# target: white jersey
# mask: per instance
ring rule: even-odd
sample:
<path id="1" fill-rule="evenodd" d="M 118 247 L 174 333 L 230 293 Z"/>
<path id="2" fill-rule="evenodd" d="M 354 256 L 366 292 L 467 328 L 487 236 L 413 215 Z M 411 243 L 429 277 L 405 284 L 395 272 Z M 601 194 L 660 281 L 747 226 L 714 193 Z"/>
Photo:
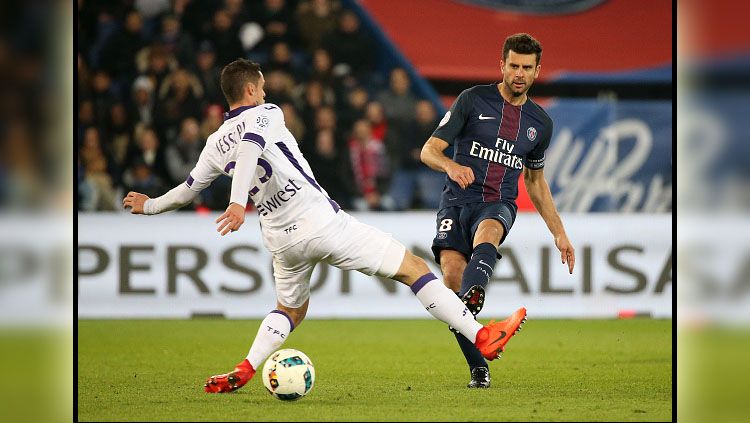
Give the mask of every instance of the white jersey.
<path id="1" fill-rule="evenodd" d="M 299 150 L 298 143 L 285 125 L 283 113 L 277 105 L 268 103 L 260 105 L 240 107 L 225 114 L 225 121 L 217 131 L 210 135 L 197 163 L 186 181 L 187 186 L 194 191 L 200 191 L 222 174 L 233 177 L 239 142 L 254 142 L 261 150 L 249 195 L 259 213 L 261 229 L 265 246 L 272 252 L 278 252 L 295 244 L 324 227 L 335 217 L 340 208 L 318 184 L 308 163 Z"/>

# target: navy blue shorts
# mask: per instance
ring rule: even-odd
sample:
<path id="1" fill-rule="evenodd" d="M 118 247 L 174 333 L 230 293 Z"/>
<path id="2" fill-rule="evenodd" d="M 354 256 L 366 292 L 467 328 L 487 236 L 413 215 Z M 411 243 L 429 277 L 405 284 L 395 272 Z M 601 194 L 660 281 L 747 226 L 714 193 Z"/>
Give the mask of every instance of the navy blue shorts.
<path id="1" fill-rule="evenodd" d="M 517 206 L 513 203 L 505 201 L 490 203 L 471 203 L 440 209 L 437 215 L 436 224 L 437 233 L 432 245 L 432 249 L 436 262 L 440 264 L 440 251 L 444 249 L 452 249 L 461 253 L 468 258 L 473 253 L 473 237 L 480 223 L 486 219 L 494 219 L 500 221 L 506 231 L 500 241 L 501 245 L 508 234 L 516 218 Z"/>

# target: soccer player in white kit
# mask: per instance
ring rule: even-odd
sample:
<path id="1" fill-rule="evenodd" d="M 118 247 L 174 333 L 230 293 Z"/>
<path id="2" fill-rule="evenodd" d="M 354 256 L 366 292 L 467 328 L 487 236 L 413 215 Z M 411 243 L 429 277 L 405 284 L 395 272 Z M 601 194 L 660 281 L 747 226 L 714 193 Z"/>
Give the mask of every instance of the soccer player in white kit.
<path id="1" fill-rule="evenodd" d="M 264 244 L 272 254 L 277 306 L 263 320 L 247 355 L 231 372 L 210 377 L 203 386 L 210 393 L 234 391 L 247 383 L 270 354 L 281 347 L 287 337 L 304 319 L 309 303 L 309 282 L 315 264 L 322 261 L 345 270 L 357 270 L 365 274 L 392 278 L 410 287 L 427 311 L 434 317 L 450 325 L 472 341 L 488 360 L 495 360 L 525 319 L 526 311 L 523 307 L 506 320 L 482 326 L 454 293 L 432 274 L 424 261 L 410 252 L 389 234 L 358 221 L 340 208 L 317 183 L 309 165 L 300 152 L 296 141 L 285 125 L 283 113 L 277 105 L 264 103 L 264 80 L 259 64 L 240 58 L 224 67 L 221 74 L 221 87 L 230 108 L 221 127 L 209 137 L 196 165 L 185 182 L 154 200 L 141 193 L 129 192 L 122 203 L 135 214 L 158 214 L 179 208 L 189 203 L 220 174 L 233 177 L 229 207 L 217 220 L 219 233 L 223 236 L 241 229 L 248 197 L 252 200 L 259 213 Z"/>

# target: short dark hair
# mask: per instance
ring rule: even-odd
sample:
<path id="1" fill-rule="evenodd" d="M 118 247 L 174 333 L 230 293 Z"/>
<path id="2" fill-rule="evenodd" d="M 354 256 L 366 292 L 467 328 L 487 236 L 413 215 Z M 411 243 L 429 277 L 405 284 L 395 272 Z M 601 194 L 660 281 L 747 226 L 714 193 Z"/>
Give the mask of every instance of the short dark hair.
<path id="1" fill-rule="evenodd" d="M 519 54 L 536 54 L 536 64 L 538 65 L 541 59 L 542 51 L 542 47 L 538 40 L 535 39 L 530 35 L 526 33 L 517 33 L 506 38 L 503 47 L 503 60 L 507 60 L 510 49 Z"/>
<path id="2" fill-rule="evenodd" d="M 257 84 L 261 76 L 259 64 L 246 59 L 237 59 L 227 65 L 222 69 L 220 83 L 222 91 L 228 103 L 230 104 L 238 102 L 242 99 L 244 87 L 249 83 Z"/>

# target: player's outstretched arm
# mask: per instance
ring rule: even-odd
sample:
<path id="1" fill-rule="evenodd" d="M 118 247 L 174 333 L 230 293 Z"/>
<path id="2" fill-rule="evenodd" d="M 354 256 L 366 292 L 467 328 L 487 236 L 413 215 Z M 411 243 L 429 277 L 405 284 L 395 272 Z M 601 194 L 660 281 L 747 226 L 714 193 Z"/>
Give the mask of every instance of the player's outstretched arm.
<path id="1" fill-rule="evenodd" d="M 131 208 L 131 214 L 140 214 L 151 215 L 165 212 L 180 208 L 190 203 L 197 196 L 198 192 L 192 190 L 184 184 L 180 184 L 163 195 L 154 199 L 150 199 L 147 195 L 133 191 L 129 192 L 123 200 L 123 208 Z"/>
<path id="2" fill-rule="evenodd" d="M 457 183 L 462 189 L 466 189 L 474 180 L 474 174 L 470 167 L 463 166 L 450 159 L 443 152 L 450 144 L 439 138 L 432 136 L 427 141 L 422 148 L 420 156 L 421 161 L 431 168 L 441 172 L 447 173 L 450 179 Z"/>
<path id="3" fill-rule="evenodd" d="M 569 273 L 572 274 L 575 262 L 575 255 L 574 248 L 569 240 L 553 200 L 550 190 L 543 173 L 543 168 L 537 169 L 524 168 L 524 180 L 527 191 L 531 200 L 543 219 L 547 225 L 554 238 L 556 247 L 560 250 L 562 263 L 568 265 Z"/>

